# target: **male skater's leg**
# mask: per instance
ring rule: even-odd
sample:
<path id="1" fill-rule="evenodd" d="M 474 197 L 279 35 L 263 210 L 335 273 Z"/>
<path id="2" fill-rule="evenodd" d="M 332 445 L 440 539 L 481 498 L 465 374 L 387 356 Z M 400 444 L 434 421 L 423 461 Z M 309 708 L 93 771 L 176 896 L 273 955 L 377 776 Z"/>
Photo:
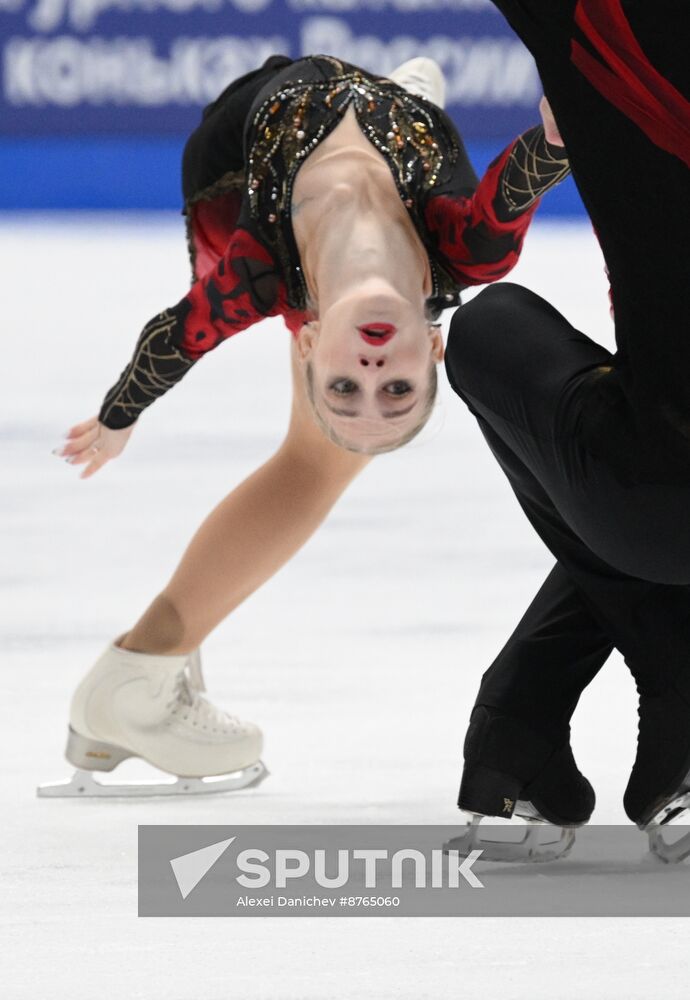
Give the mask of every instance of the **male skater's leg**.
<path id="1" fill-rule="evenodd" d="M 570 577 L 591 617 L 594 640 L 597 621 L 602 632 L 602 661 L 606 635 L 620 651 L 634 678 L 640 697 L 640 732 L 637 756 L 624 797 L 625 812 L 640 825 L 645 825 L 676 792 L 690 770 L 690 673 L 687 666 L 690 647 L 690 587 L 653 583 L 627 576 L 602 562 L 569 528 L 534 476 L 495 430 L 495 415 L 489 412 L 478 423 L 531 523 Z M 541 774 L 536 774 L 527 790 L 518 796 L 543 805 L 540 811 L 548 818 L 578 818 L 585 811 L 588 799 L 566 746 L 561 743 Z M 525 697 L 534 696 L 536 715 L 540 707 L 550 713 L 553 704 L 566 701 L 568 684 L 584 687 L 597 671 L 596 651 L 593 672 L 588 676 L 583 655 L 583 635 L 573 641 L 572 673 L 553 674 L 550 685 L 539 672 L 505 677 L 506 661 L 496 667 L 500 678 L 522 685 Z M 515 766 L 534 767 L 537 758 L 524 757 L 526 746 L 541 746 L 538 759 L 543 761 L 547 745 L 526 742 L 526 732 L 506 725 L 504 716 L 497 722 L 480 713 L 472 721 L 493 726 L 492 743 Z M 463 807 L 471 810 L 471 797 L 466 797 Z M 471 749 L 471 726 L 467 741 Z"/>
<path id="2" fill-rule="evenodd" d="M 574 645 L 575 676 L 565 670 L 526 672 L 523 682 L 524 702 L 533 699 L 532 725 L 543 705 L 542 736 L 551 718 L 550 705 L 573 705 L 573 684 L 586 683 L 596 670 L 596 657 L 605 658 L 608 639 L 622 651 L 647 704 L 678 698 L 690 646 L 690 592 L 687 587 L 659 585 L 622 572 L 597 555 L 571 526 L 582 514 L 579 506 L 586 502 L 585 519 L 598 516 L 609 504 L 619 516 L 624 502 L 635 503 L 635 493 L 597 474 L 597 462 L 582 448 L 578 432 L 581 413 L 581 387 L 607 359 L 607 352 L 573 329 L 553 307 L 524 289 L 505 284 L 488 289 L 454 316 L 446 354 L 446 365 L 453 388 L 470 407 L 532 524 L 557 558 L 577 593 L 592 626 L 592 673 Z M 626 795 L 626 809 L 637 820 L 652 788 L 669 789 L 690 751 L 688 726 L 671 717 L 665 753 L 632 797 Z M 491 737 L 482 739 L 494 755 L 487 766 L 497 770 L 497 755 L 509 761 L 521 744 L 512 724 L 503 725 L 503 739 L 497 722 Z M 506 677 L 505 689 L 521 683 L 511 652 L 492 667 L 492 689 L 501 690 L 500 678 Z M 468 736 L 468 758 L 476 764 L 489 753 L 471 730 Z M 481 778 L 465 791 L 475 795 L 486 775 Z M 508 799 L 519 797 L 512 787 Z"/>
<path id="3" fill-rule="evenodd" d="M 599 238 L 611 280 L 618 352 L 600 386 L 598 412 L 590 418 L 589 445 L 618 475 L 637 466 L 638 481 L 658 485 L 662 496 L 657 520 L 665 517 L 669 531 L 679 535 L 676 546 L 660 546 L 657 568 L 668 570 L 673 562 L 673 579 L 680 581 L 687 563 L 688 504 L 683 514 L 683 489 L 690 481 L 690 340 L 687 336 L 687 276 L 690 271 L 690 200 L 687 196 L 690 159 L 690 62 L 687 58 L 687 39 L 690 33 L 690 7 L 685 0 L 662 0 L 655 4 L 633 0 L 494 0 L 532 51 L 567 148 L 575 179 Z M 666 686 L 656 693 L 641 691 L 638 752 L 625 797 L 627 814 L 640 824 L 649 822 L 686 784 L 690 761 L 685 735 L 690 729 L 690 670 L 678 663 Z M 654 610 L 661 661 L 668 660 L 667 634 L 674 635 L 688 616 L 684 588 L 656 590 L 644 603 L 648 619 Z M 665 484 L 678 484 L 680 505 L 672 512 L 664 514 Z M 626 423 L 628 433 L 616 433 Z"/>
<path id="4" fill-rule="evenodd" d="M 555 746 L 568 737 L 570 720 L 583 690 L 591 682 L 608 658 L 614 647 L 610 638 L 583 601 L 571 577 L 561 563 L 556 563 L 509 639 L 483 676 L 475 706 L 494 710 L 522 721 Z"/>
<path id="5" fill-rule="evenodd" d="M 466 762 L 459 802 L 460 807 L 471 812 L 507 815 L 506 801 L 529 800 L 543 817 L 563 826 L 587 822 L 596 803 L 593 789 L 577 769 L 570 747 L 570 719 L 581 694 L 610 655 L 614 645 L 591 614 L 564 568 L 557 562 L 503 649 L 483 676 L 472 714 L 464 749 Z"/>

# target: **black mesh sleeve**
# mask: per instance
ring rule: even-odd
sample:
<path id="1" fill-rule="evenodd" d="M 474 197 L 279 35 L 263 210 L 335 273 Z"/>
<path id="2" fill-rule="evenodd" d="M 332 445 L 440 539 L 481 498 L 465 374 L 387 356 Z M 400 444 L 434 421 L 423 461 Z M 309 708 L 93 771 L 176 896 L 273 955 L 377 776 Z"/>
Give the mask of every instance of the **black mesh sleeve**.
<path id="1" fill-rule="evenodd" d="M 135 422 L 143 410 L 176 384 L 197 361 L 184 355 L 175 343 L 183 320 L 178 310 L 166 310 L 158 315 L 146 325 L 137 343 L 132 359 L 115 384 L 106 395 L 98 417 L 100 422 L 111 429 L 121 429 L 129 426 Z"/>
<path id="2" fill-rule="evenodd" d="M 500 177 L 495 208 L 497 218 L 507 221 L 529 208 L 547 191 L 562 181 L 570 172 L 568 157 L 563 147 L 546 142 L 543 125 L 538 125 L 523 133 L 515 143 Z"/>

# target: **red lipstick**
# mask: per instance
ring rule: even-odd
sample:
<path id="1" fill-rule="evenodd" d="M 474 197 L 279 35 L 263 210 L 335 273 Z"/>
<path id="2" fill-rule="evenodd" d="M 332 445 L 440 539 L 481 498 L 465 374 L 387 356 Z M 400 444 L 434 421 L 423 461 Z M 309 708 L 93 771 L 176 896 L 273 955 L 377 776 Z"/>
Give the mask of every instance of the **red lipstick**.
<path id="1" fill-rule="evenodd" d="M 376 322 L 361 325 L 357 328 L 363 340 L 372 346 L 381 346 L 388 342 L 395 334 L 397 330 L 395 326 L 389 323 Z"/>

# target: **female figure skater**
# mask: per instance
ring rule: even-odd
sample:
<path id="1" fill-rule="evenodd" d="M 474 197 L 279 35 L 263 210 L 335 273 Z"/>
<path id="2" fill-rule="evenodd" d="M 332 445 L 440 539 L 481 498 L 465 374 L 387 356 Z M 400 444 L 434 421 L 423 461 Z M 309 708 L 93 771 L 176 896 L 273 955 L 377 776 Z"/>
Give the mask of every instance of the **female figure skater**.
<path id="1" fill-rule="evenodd" d="M 631 0 L 493 0 L 534 54 L 555 119 L 547 126 L 547 138 L 565 143 L 575 178 L 601 244 L 610 278 L 617 347 L 614 356 L 573 328 L 550 304 L 526 289 L 508 283 L 485 291 L 454 315 L 444 363 L 454 390 L 469 406 L 528 518 L 558 561 L 507 644 L 483 679 L 466 739 L 459 807 L 477 815 L 537 815 L 563 827 L 586 823 L 594 806 L 594 791 L 575 765 L 569 743 L 569 722 L 580 694 L 616 646 L 623 654 L 638 686 L 640 725 L 637 755 L 623 800 L 627 814 L 639 827 L 653 831 L 653 846 L 664 852 L 657 827 L 690 802 L 690 345 L 687 298 L 690 262 L 690 68 L 685 47 L 690 30 L 690 11 L 685 3 L 668 0 L 652 5 Z"/>
<path id="2" fill-rule="evenodd" d="M 541 124 L 522 135 L 494 161 L 479 185 L 453 124 L 443 111 L 443 78 L 431 60 L 412 60 L 384 79 L 325 55 L 293 61 L 279 56 L 231 85 L 207 110 L 184 152 L 183 187 L 195 283 L 182 300 L 146 324 L 132 359 L 106 397 L 98 417 L 73 428 L 61 453 L 90 476 L 122 451 L 143 409 L 170 388 L 203 356 L 222 341 L 266 317 L 281 314 L 292 333 L 293 406 L 287 436 L 276 454 L 218 505 L 194 537 L 172 579 L 131 630 L 111 644 L 81 684 L 72 700 L 67 758 L 80 769 L 111 770 L 123 757 L 139 755 L 165 771 L 184 776 L 218 775 L 255 765 L 262 745 L 259 729 L 219 711 L 203 698 L 195 652 L 207 634 L 302 546 L 358 471 L 376 454 L 401 446 L 419 432 L 432 410 L 443 346 L 436 320 L 442 307 L 457 303 L 460 288 L 502 278 L 518 259 L 522 241 L 541 194 L 569 172 L 562 151 L 547 144 Z"/>

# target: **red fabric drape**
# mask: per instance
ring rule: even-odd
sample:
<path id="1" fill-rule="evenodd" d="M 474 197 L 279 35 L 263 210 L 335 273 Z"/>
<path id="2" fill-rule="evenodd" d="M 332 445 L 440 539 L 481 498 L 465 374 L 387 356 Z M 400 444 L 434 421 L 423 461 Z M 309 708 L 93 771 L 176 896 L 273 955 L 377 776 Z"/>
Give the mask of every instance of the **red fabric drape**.
<path id="1" fill-rule="evenodd" d="M 600 57 L 596 58 L 576 40 L 572 41 L 571 57 L 574 64 L 605 98 L 639 126 L 656 145 L 679 158 L 690 167 L 690 104 L 678 90 L 653 67 L 640 46 L 623 11 L 620 0 L 579 0 L 575 14 L 576 23 Z"/>

